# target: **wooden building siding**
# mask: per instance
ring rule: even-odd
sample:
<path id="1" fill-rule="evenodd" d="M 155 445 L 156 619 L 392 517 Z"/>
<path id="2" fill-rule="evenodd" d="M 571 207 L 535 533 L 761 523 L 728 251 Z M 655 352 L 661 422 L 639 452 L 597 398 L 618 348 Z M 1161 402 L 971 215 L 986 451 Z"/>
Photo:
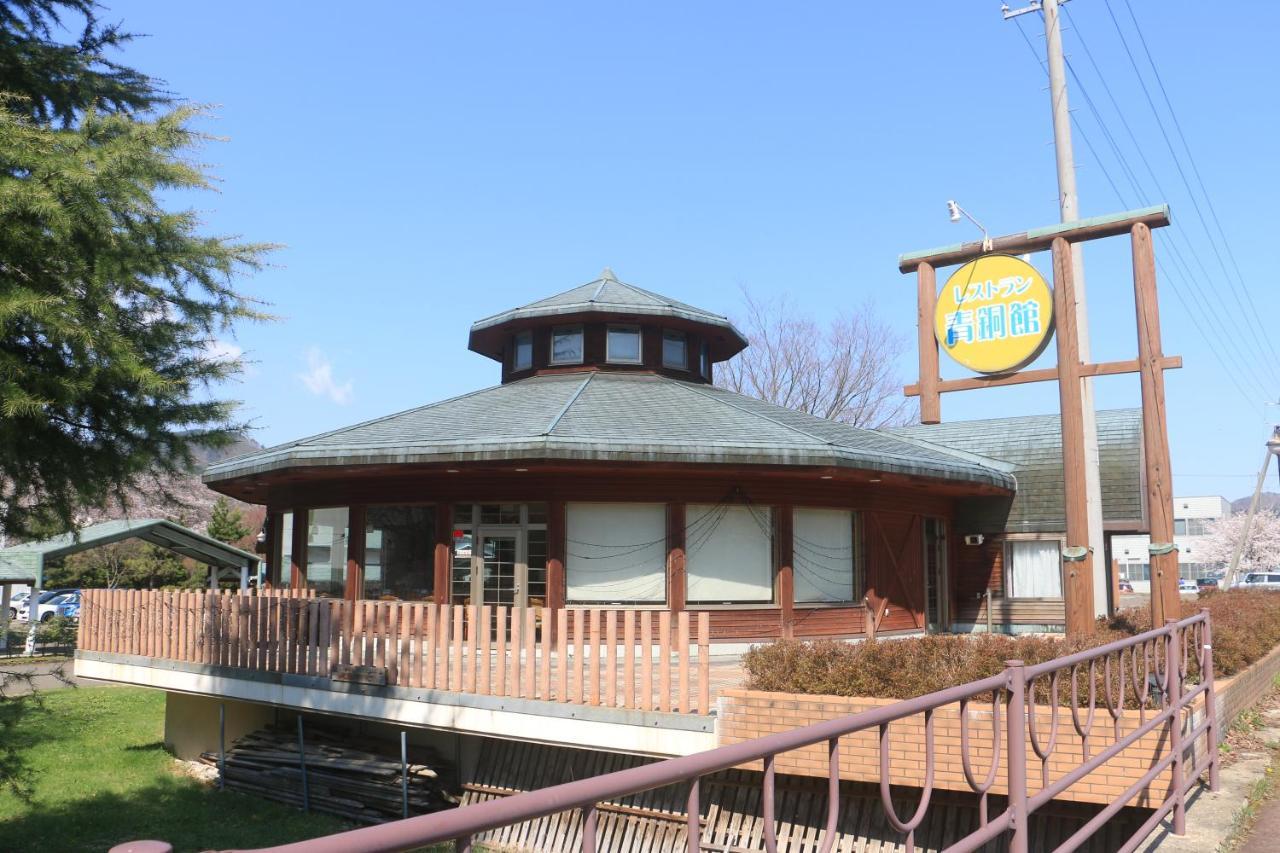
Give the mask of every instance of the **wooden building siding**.
<path id="1" fill-rule="evenodd" d="M 701 376 L 700 354 L 702 345 L 707 339 L 691 329 L 689 322 L 672 321 L 663 323 L 637 322 L 636 318 L 619 314 L 602 321 L 599 315 L 579 315 L 532 327 L 533 356 L 532 367 L 518 371 L 513 369 L 512 334 L 507 337 L 502 359 L 502 382 L 510 382 L 547 372 L 604 369 L 614 372 L 642 371 L 654 372 L 684 380 L 711 382 L 711 376 Z M 609 325 L 639 326 L 641 333 L 641 364 L 610 363 L 606 357 L 606 334 Z M 580 365 L 550 365 L 551 332 L 554 328 L 582 326 L 584 334 L 584 358 Z M 681 331 L 686 335 L 686 369 L 669 368 L 662 365 L 663 330 Z"/>
<path id="2" fill-rule="evenodd" d="M 990 537 L 985 539 L 983 544 L 975 546 L 965 545 L 960 537 L 953 538 L 961 540 L 955 549 L 953 594 L 959 609 L 963 609 L 967 603 L 976 601 L 983 596 L 988 588 L 997 596 L 1003 596 L 1004 588 L 1004 542 L 1002 538 Z"/>
<path id="3" fill-rule="evenodd" d="M 330 469 L 297 471 L 269 490 L 267 505 L 281 509 L 314 508 L 355 504 L 594 501 L 711 503 L 746 500 L 761 506 L 836 507 L 881 513 L 923 514 L 949 519 L 953 515 L 955 498 L 964 494 L 966 487 L 925 481 L 895 487 L 821 478 L 822 470 L 816 469 L 799 474 L 772 470 L 723 472 L 678 469 L 654 470 L 651 466 L 541 470 L 513 473 L 522 463 L 515 460 L 503 471 L 445 473 L 441 471 L 342 477 Z"/>
<path id="4" fill-rule="evenodd" d="M 675 613 L 685 609 L 685 502 L 744 502 L 786 510 L 802 507 L 837 507 L 859 512 L 866 604 L 857 590 L 848 604 L 790 605 L 793 594 L 784 569 L 791 564 L 790 516 L 775 511 L 774 602 L 763 606 L 733 605 L 692 608 L 710 614 L 711 639 L 717 642 L 755 642 L 790 637 L 812 639 L 860 636 L 867 632 L 868 607 L 878 614 L 877 632 L 915 631 L 924 628 L 923 520 L 926 515 L 949 520 L 953 513 L 953 498 L 917 489 L 887 488 L 822 480 L 816 472 L 804 478 L 763 475 L 699 476 L 582 474 L 569 476 L 530 472 L 525 477 L 508 474 L 431 476 L 368 479 L 318 480 L 273 488 L 271 514 L 291 510 L 304 522 L 295 524 L 294 555 L 306 552 L 296 540 L 305 537 L 305 510 L 325 506 L 351 506 L 353 521 L 362 516 L 365 504 L 434 503 L 436 508 L 435 602 L 446 604 L 451 562 L 453 504 L 545 501 L 548 505 L 548 604 L 575 606 L 565 600 L 565 505 L 570 501 L 662 502 L 668 505 L 667 538 L 668 607 Z M 348 598 L 360 586 L 355 580 L 364 558 L 361 536 L 352 535 L 348 563 Z M 304 583 L 300 565 L 293 575 Z M 684 500 L 672 503 L 670 496 L 679 494 Z M 280 577 L 273 565 L 272 580 Z"/>
<path id="5" fill-rule="evenodd" d="M 985 592 L 989 588 L 992 594 L 991 610 L 993 625 L 1059 625 L 1065 623 L 1065 604 L 1062 598 L 1005 598 L 1004 567 L 1006 540 L 1002 537 L 987 537 L 981 545 L 966 545 L 961 541 L 953 550 L 954 557 L 953 590 L 954 602 L 953 623 L 980 624 L 987 621 L 987 610 Z"/>

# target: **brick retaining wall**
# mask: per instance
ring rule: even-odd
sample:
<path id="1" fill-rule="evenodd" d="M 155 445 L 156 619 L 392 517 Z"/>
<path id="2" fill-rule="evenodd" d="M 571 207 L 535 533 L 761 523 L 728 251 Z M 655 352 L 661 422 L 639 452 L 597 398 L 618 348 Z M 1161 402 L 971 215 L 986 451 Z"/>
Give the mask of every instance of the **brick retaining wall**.
<path id="1" fill-rule="evenodd" d="M 896 700 L 728 689 L 719 694 L 718 740 L 722 746 L 891 704 Z M 1097 803 L 1112 803 L 1167 751 L 1162 727 L 1145 736 L 1064 793 L 1060 799 Z M 1217 709 L 1222 732 L 1243 711 L 1267 694 L 1280 672 L 1280 646 L 1239 675 L 1216 682 Z M 891 782 L 918 788 L 924 781 L 925 763 L 923 714 L 891 724 Z M 935 777 L 938 788 L 970 791 L 961 767 L 959 706 L 952 705 L 935 712 Z M 846 736 L 840 741 L 841 778 L 869 782 L 879 781 L 878 732 L 873 730 Z M 1076 768 L 1083 761 L 1084 747 L 1072 724 L 1069 708 L 1062 708 L 1056 742 L 1048 763 L 1048 777 L 1051 782 Z M 981 782 L 991 764 L 991 704 L 976 702 L 970 704 L 970 756 L 975 777 Z M 825 777 L 828 771 L 825 744 L 777 756 L 777 772 Z M 1097 708 L 1089 754 L 1096 754 L 1116 741 L 1110 713 L 1101 705 Z M 1032 793 L 1042 787 L 1042 765 L 1027 737 L 1027 776 Z M 1139 711 L 1125 711 L 1120 722 L 1121 738 L 1141 725 Z M 1047 708 L 1037 707 L 1037 721 L 1042 744 L 1047 743 L 1049 719 Z M 1003 795 L 1006 759 L 1002 742 L 1001 768 L 991 792 Z M 1168 772 L 1155 779 L 1155 801 L 1159 802 L 1168 786 Z M 1184 732 L 1198 723 L 1204 705 L 1197 701 L 1195 718 L 1184 723 Z M 1154 804 L 1145 791 L 1131 803 L 1142 807 Z"/>

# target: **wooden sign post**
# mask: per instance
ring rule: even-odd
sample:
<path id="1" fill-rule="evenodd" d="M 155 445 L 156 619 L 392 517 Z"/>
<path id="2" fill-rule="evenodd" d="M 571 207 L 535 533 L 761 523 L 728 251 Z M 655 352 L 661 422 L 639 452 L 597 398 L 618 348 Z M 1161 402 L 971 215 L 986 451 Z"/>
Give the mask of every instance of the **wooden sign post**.
<path id="1" fill-rule="evenodd" d="M 941 423 L 941 393 L 1055 380 L 1059 385 L 1063 456 L 1066 547 L 1063 554 L 1063 588 L 1067 633 L 1073 637 L 1094 632 L 1093 565 L 1103 543 L 1089 542 L 1086 506 L 1084 433 L 1081 380 L 1086 377 L 1132 373 L 1140 374 L 1143 421 L 1145 502 L 1150 531 L 1151 601 L 1154 626 L 1179 613 L 1177 552 L 1173 545 L 1173 499 L 1164 398 L 1164 370 L 1181 367 L 1181 358 L 1162 355 L 1154 253 L 1151 229 L 1169 225 L 1169 207 L 1160 206 L 1041 228 L 992 240 L 903 255 L 898 259 L 901 273 L 917 273 L 920 379 L 903 390 L 907 396 L 919 396 L 921 423 Z M 944 381 L 939 374 L 939 340 L 935 318 L 938 302 L 936 269 L 970 262 L 991 254 L 1018 255 L 1051 250 L 1053 267 L 1053 309 L 1057 340 L 1057 366 L 1048 369 L 1018 370 Z M 1071 251 L 1073 244 L 1125 234 L 1130 235 L 1139 356 L 1135 360 L 1084 364 L 1079 359 L 1077 313 Z"/>

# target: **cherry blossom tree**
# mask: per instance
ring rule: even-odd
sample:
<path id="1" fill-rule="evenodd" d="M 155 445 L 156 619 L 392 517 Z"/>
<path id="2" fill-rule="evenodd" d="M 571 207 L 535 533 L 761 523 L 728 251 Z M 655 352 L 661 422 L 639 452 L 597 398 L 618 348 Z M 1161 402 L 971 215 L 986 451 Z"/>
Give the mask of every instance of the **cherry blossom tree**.
<path id="1" fill-rule="evenodd" d="M 1280 569 L 1280 516 L 1274 509 L 1260 508 L 1253 519 L 1248 539 L 1241 555 L 1238 571 L 1242 572 L 1270 569 Z M 1208 523 L 1206 539 L 1196 547 L 1196 562 L 1213 563 L 1229 566 L 1232 556 L 1245 528 L 1247 513 L 1237 513 Z"/>

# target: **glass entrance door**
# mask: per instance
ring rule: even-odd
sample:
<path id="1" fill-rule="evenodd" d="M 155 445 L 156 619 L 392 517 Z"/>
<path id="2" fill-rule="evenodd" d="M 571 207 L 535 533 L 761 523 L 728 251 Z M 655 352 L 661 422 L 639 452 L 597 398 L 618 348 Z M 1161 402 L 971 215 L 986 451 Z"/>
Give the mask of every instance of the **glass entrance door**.
<path id="1" fill-rule="evenodd" d="M 481 529 L 473 553 L 473 581 L 480 589 L 473 590 L 474 600 L 484 605 L 525 607 L 527 592 L 526 566 L 523 558 L 522 535 L 521 531 L 493 531 Z"/>
<path id="2" fill-rule="evenodd" d="M 926 604 L 926 620 L 929 631 L 940 631 L 949 629 L 949 591 L 947 572 L 945 521 L 927 517 L 924 521 L 924 557 Z"/>

